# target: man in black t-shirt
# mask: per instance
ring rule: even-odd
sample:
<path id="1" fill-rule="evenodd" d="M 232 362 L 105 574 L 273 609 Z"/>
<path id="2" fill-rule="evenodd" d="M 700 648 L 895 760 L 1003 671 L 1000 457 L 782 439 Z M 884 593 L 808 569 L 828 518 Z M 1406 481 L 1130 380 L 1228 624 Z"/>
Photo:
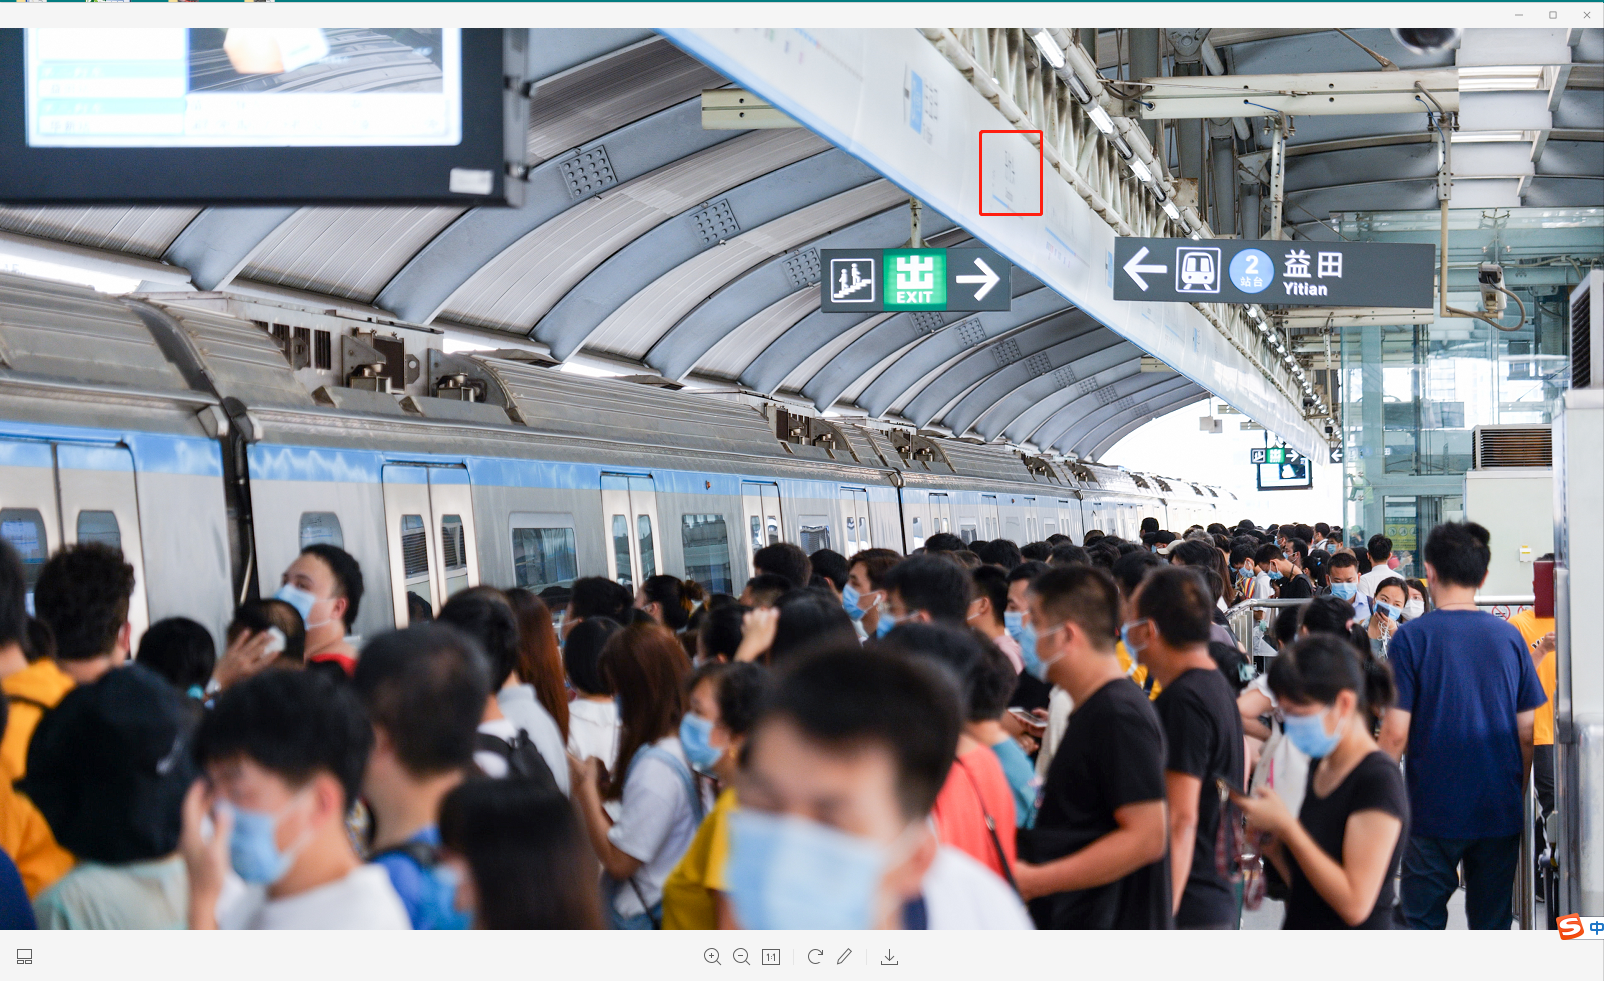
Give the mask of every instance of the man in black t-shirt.
<path id="1" fill-rule="evenodd" d="M 1166 862 L 1167 830 L 1165 819 L 1164 737 L 1156 714 L 1141 688 L 1126 678 L 1114 650 L 1120 615 L 1120 596 L 1111 575 L 1100 569 L 1078 566 L 1058 568 L 1034 578 L 1027 595 L 1028 617 L 1036 636 L 1036 649 L 1050 680 L 1068 691 L 1076 706 L 1048 771 L 1035 829 L 1022 837 L 1014 876 L 1038 927 L 1061 929 L 1163 929 L 1171 926 L 1170 879 Z"/>
<path id="2" fill-rule="evenodd" d="M 1168 806 L 1171 876 L 1178 928 L 1236 928 L 1238 920 L 1237 902 L 1230 882 L 1219 871 L 1215 856 L 1221 809 L 1216 777 L 1224 777 L 1237 787 L 1245 784 L 1244 739 L 1234 694 L 1208 651 L 1213 601 L 1207 584 L 1194 568 L 1172 567 L 1157 570 L 1145 579 L 1134 599 L 1137 619 L 1124 625 L 1126 647 L 1154 674 L 1163 690 L 1154 703 L 1166 737 L 1165 783 Z"/>

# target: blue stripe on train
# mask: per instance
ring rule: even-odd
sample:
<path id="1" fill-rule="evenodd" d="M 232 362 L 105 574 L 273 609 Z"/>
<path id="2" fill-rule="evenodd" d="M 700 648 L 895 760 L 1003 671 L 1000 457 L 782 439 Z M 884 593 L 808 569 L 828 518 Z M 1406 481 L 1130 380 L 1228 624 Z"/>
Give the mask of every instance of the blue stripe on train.
<path id="1" fill-rule="evenodd" d="M 50 443 L 58 444 L 60 465 L 72 469 L 161 473 L 211 477 L 222 477 L 222 464 L 219 444 L 206 438 L 0 420 L 0 465 L 46 467 L 52 466 Z M 125 444 L 133 457 L 117 449 L 118 444 Z"/>

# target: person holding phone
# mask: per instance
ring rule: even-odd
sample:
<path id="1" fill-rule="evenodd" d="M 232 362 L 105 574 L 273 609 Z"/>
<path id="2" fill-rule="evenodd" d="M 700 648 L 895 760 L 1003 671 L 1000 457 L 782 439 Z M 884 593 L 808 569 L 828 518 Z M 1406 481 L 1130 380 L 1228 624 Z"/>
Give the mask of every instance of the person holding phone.
<path id="1" fill-rule="evenodd" d="M 1291 886 L 1282 929 L 1391 929 L 1394 924 L 1394 882 L 1409 824 L 1409 804 L 1402 774 L 1392 758 L 1380 750 L 1370 733 L 1370 711 L 1384 707 L 1393 700 L 1393 682 L 1386 664 L 1373 660 L 1363 662 L 1341 637 L 1312 633 L 1273 660 L 1268 679 L 1284 717 L 1286 734 L 1293 744 L 1314 760 L 1300 810 L 1295 818 L 1273 789 L 1261 787 L 1250 798 L 1231 787 L 1231 799 L 1246 816 L 1250 829 L 1269 833 L 1274 839 L 1265 853 Z"/>

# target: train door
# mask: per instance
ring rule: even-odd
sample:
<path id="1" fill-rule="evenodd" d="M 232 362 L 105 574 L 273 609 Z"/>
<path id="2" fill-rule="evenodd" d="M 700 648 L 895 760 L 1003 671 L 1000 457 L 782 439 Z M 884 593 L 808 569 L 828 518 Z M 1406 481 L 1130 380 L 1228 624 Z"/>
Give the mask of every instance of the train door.
<path id="1" fill-rule="evenodd" d="M 946 493 L 931 493 L 929 496 L 931 524 L 927 534 L 946 533 L 951 533 L 953 529 L 950 495 Z"/>
<path id="2" fill-rule="evenodd" d="M 981 494 L 981 520 L 984 537 L 988 540 L 994 540 L 1000 536 L 997 496 L 993 494 Z"/>
<path id="3" fill-rule="evenodd" d="M 1084 531 L 1080 519 L 1080 508 L 1078 502 L 1065 499 L 1056 499 L 1056 511 L 1059 523 L 1059 533 L 1065 535 L 1078 545 L 1083 539 Z"/>
<path id="4" fill-rule="evenodd" d="M 608 572 L 611 579 L 633 590 L 661 570 L 655 530 L 659 527 L 653 478 L 649 475 L 631 475 L 602 473 L 601 480 L 603 511 L 607 538 Z"/>
<path id="5" fill-rule="evenodd" d="M 869 527 L 869 511 L 867 489 L 841 488 L 841 499 L 845 533 L 844 537 L 845 554 L 849 557 L 858 551 L 873 547 Z"/>
<path id="6" fill-rule="evenodd" d="M 742 481 L 743 516 L 747 527 L 748 558 L 761 548 L 783 541 L 783 527 L 781 502 L 777 483 L 768 482 Z"/>
<path id="7" fill-rule="evenodd" d="M 132 644 L 136 646 L 149 624 L 147 597 L 132 451 L 124 445 L 55 444 L 57 488 L 62 542 L 69 544 L 95 541 L 119 550 L 135 570 L 135 585 L 128 612 Z"/>
<path id="8" fill-rule="evenodd" d="M 32 613 L 33 587 L 48 556 L 63 544 L 97 541 L 119 550 L 135 569 L 135 586 L 128 611 L 132 642 L 135 646 L 149 624 L 148 606 L 132 452 L 126 446 L 111 444 L 58 443 L 0 440 L 0 535 L 18 551 L 23 563 L 27 606 Z"/>
<path id="9" fill-rule="evenodd" d="M 479 582 L 478 554 L 469 475 L 465 467 L 387 462 L 382 468 L 386 534 L 391 571 L 391 595 L 395 622 L 402 627 L 410 622 L 409 595 L 417 597 L 436 613 L 450 596 Z"/>
<path id="10" fill-rule="evenodd" d="M 1025 544 L 1038 541 L 1036 532 L 1037 526 L 1037 503 L 1035 497 L 1026 497 L 1021 499 L 1027 510 L 1025 514 L 1025 539 L 1018 544 Z"/>

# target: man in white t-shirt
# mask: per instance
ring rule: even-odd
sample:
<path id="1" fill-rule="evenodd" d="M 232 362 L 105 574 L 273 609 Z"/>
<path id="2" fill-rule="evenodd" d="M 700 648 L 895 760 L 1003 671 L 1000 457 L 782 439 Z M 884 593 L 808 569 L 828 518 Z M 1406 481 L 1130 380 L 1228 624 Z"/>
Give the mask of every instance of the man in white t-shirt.
<path id="1" fill-rule="evenodd" d="M 383 866 L 363 864 L 352 844 L 345 820 L 360 786 L 374 735 L 355 693 L 318 673 L 271 670 L 223 691 L 197 731 L 195 753 L 205 773 L 185 798 L 180 846 L 190 878 L 189 926 L 193 929 L 410 929 L 409 917 Z M 230 867 L 237 878 L 227 891 Z"/>
<path id="2" fill-rule="evenodd" d="M 1398 573 L 1387 564 L 1392 557 L 1393 541 L 1384 535 L 1375 535 L 1369 539 L 1366 548 L 1372 563 L 1372 569 L 1359 577 L 1360 592 L 1367 597 L 1373 597 L 1379 584 L 1389 578 L 1397 577 Z"/>
<path id="3" fill-rule="evenodd" d="M 730 816 L 730 852 L 723 872 L 735 926 L 752 929 L 1031 929 L 1031 920 L 1010 885 L 974 859 L 938 842 L 928 818 L 955 756 L 962 713 L 952 686 L 929 667 L 899 655 L 849 646 L 826 650 L 795 666 L 777 685 L 767 709 L 748 739 L 748 766 L 739 782 L 740 808 Z"/>

